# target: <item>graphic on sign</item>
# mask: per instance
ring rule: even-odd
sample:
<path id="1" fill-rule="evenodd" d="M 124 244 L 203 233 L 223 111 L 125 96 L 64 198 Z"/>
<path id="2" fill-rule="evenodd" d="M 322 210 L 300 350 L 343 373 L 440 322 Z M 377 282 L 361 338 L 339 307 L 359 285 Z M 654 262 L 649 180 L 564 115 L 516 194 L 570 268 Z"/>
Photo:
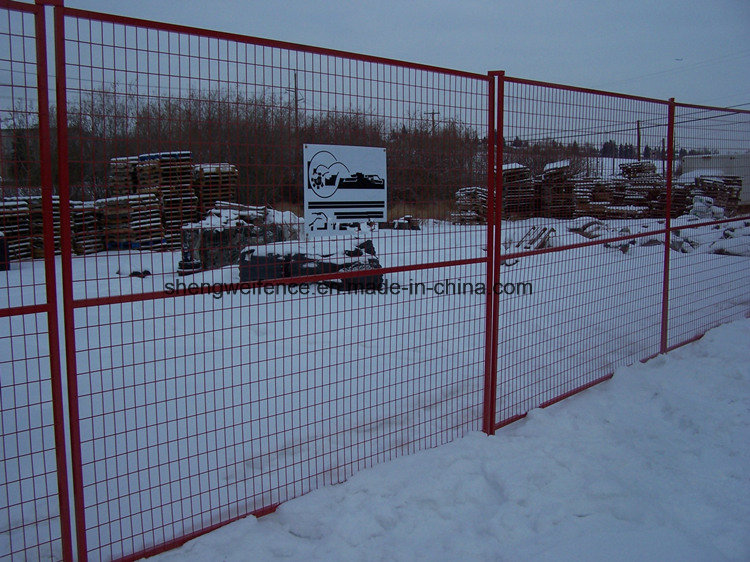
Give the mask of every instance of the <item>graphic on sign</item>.
<path id="1" fill-rule="evenodd" d="M 309 234 L 331 234 L 344 229 L 353 224 L 373 221 L 378 222 L 387 220 L 387 187 L 386 152 L 384 148 L 337 145 L 306 145 L 303 152 L 304 160 L 304 202 L 306 227 Z"/>

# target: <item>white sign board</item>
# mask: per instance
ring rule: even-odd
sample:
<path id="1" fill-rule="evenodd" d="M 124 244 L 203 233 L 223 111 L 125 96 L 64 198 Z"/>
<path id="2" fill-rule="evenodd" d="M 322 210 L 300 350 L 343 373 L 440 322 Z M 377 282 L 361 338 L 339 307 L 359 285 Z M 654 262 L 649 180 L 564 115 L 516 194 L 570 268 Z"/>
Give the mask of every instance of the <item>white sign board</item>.
<path id="1" fill-rule="evenodd" d="M 312 236 L 334 234 L 352 223 L 387 221 L 387 177 L 385 148 L 333 145 L 321 145 L 305 144 L 303 152 L 304 166 L 304 214 L 307 233 Z"/>

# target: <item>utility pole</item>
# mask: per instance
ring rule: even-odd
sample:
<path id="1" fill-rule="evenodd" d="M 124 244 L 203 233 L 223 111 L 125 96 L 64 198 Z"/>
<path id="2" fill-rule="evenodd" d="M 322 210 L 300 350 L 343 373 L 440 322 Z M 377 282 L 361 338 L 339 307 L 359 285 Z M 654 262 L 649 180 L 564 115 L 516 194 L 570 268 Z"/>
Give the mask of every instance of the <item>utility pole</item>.
<path id="1" fill-rule="evenodd" d="M 295 137 L 298 136 L 299 129 L 298 116 L 299 118 L 298 103 L 299 103 L 298 96 L 298 80 L 297 73 L 295 70 L 294 75 L 294 99 L 295 121 Z"/>
<path id="2" fill-rule="evenodd" d="M 639 119 L 637 122 L 637 155 L 638 153 L 637 160 L 641 162 L 641 122 Z"/>
<path id="3" fill-rule="evenodd" d="M 423 112 L 424 115 L 429 115 L 431 116 L 432 124 L 432 134 L 434 137 L 435 131 L 435 116 L 440 114 L 441 113 L 437 111 L 433 111 L 431 112 Z"/>

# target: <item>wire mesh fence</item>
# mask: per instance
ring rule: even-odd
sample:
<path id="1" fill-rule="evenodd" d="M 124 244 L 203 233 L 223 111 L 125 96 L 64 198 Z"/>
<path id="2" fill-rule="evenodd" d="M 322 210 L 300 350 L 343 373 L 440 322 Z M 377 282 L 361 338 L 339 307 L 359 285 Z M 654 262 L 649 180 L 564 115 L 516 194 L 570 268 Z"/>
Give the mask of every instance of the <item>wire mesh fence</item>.
<path id="1" fill-rule="evenodd" d="M 36 62 L 45 8 L 4 1 L 0 37 L 8 45 L 9 104 L 3 105 L 2 192 L 7 275 L 0 289 L 4 470 L 3 547 L 11 557 L 70 557 L 67 477 L 73 481 L 78 559 L 122 559 L 156 553 L 242 516 L 267 513 L 283 501 L 345 479 L 364 467 L 441 444 L 479 429 L 489 432 L 610 377 L 619 366 L 642 360 L 697 337 L 715 325 L 748 314 L 748 219 L 739 208 L 750 148 L 747 111 L 709 108 L 513 78 L 497 72 L 484 75 L 84 11 L 58 5 L 54 9 L 57 135 L 50 140 L 46 61 Z M 65 342 L 57 342 L 58 291 Z M 67 377 L 68 400 L 62 400 L 61 358 Z"/>
<path id="2" fill-rule="evenodd" d="M 44 17 L 42 7 L 3 1 L 0 5 L 0 127 L 0 345 L 0 534 L 0 557 L 7 559 L 58 559 L 71 556 L 70 518 L 67 487 L 68 470 L 63 429 L 64 422 L 58 334 L 58 315 L 55 291 L 55 253 L 60 253 L 59 231 L 53 228 L 51 217 L 56 211 L 58 200 L 52 196 L 47 89 L 46 49 Z"/>

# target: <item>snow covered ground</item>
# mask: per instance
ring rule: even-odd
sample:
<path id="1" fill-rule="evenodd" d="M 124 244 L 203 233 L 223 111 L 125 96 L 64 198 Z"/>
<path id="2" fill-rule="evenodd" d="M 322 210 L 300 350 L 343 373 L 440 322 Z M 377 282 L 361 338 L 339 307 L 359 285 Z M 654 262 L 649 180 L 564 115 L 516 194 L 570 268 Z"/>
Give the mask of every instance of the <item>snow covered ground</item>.
<path id="1" fill-rule="evenodd" d="M 205 527 L 343 481 L 364 468 L 454 440 L 481 427 L 486 297 L 479 294 L 380 294 L 344 293 L 329 296 L 206 294 L 76 309 L 75 313 L 77 374 L 88 546 L 93 559 L 107 559 L 138 552 Z M 660 237 L 648 236 L 622 248 L 599 245 L 525 257 L 500 270 L 502 283 L 533 283 L 533 294 L 501 296 L 498 356 L 497 422 L 510 418 L 659 351 L 664 252 Z M 51 411 L 45 363 L 46 329 L 42 316 L 0 318 L 0 379 L 6 452 L 19 449 L 18 458 L 0 467 L 15 484 L 6 488 L 8 509 L 0 508 L 0 553 L 30 530 L 56 521 L 56 505 L 40 506 L 29 500 L 42 484 L 54 491 L 53 474 L 23 479 L 45 460 L 39 442 L 52 443 Z M 690 227 L 688 219 L 675 221 L 681 236 L 696 243 L 690 253 L 670 252 L 669 344 L 678 344 L 716 325 L 745 316 L 750 308 L 750 258 L 714 252 L 747 248 L 750 234 L 743 220 L 720 227 Z M 135 252 L 98 253 L 72 261 L 76 300 L 162 290 L 175 280 L 179 252 Z M 486 256 L 486 229 L 434 223 L 419 231 L 380 231 L 374 239 L 380 261 L 386 267 Z M 0 275 L 0 306 L 36 303 L 44 294 L 42 261 L 35 259 Z M 485 264 L 475 264 L 387 274 L 389 283 L 485 282 Z M 586 238 L 567 231 L 574 222 L 534 219 L 502 225 L 508 252 L 533 223 L 556 227 L 555 245 L 585 242 Z M 183 278 L 184 282 L 237 282 L 240 274 L 236 265 Z M 664 228 L 656 219 L 607 222 L 612 233 L 626 227 L 635 234 Z M 153 274 L 142 278 L 129 275 L 147 269 Z"/>
<path id="2" fill-rule="evenodd" d="M 750 560 L 750 448 L 750 320 L 745 319 L 712 330 L 701 340 L 644 363 L 618 369 L 613 379 L 545 410 L 532 410 L 526 419 L 501 429 L 493 438 L 476 432 L 445 446 L 403 457 L 358 473 L 344 484 L 326 487 L 281 505 L 276 512 L 260 519 L 245 518 L 161 555 L 157 560 L 375 560 L 453 559 L 486 560 Z"/>

